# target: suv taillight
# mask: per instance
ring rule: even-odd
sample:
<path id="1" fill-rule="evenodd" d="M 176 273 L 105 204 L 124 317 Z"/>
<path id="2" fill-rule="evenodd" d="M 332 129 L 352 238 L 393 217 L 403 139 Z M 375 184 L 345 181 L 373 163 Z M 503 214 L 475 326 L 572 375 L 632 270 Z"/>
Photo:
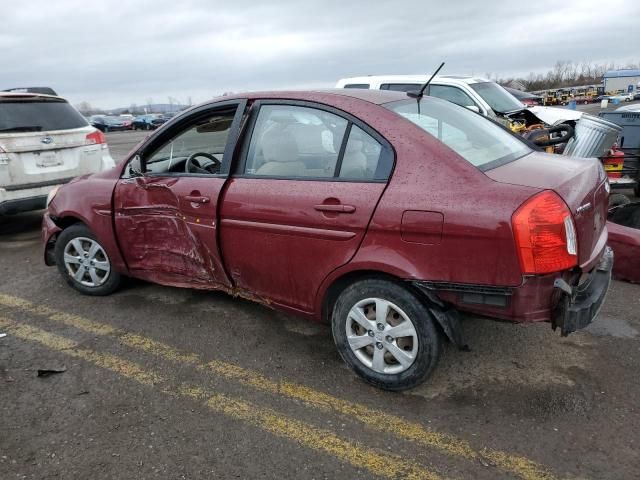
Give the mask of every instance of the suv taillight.
<path id="1" fill-rule="evenodd" d="M 86 135 L 86 143 L 89 144 L 106 144 L 106 136 L 100 130 L 96 130 L 96 131 Z"/>
<path id="2" fill-rule="evenodd" d="M 571 212 L 563 200 L 555 193 L 551 191 L 544 191 L 528 199 L 512 216 L 512 222 L 517 249 L 523 274 L 541 274 L 561 271 L 577 266 L 577 243 L 576 232 Z"/>

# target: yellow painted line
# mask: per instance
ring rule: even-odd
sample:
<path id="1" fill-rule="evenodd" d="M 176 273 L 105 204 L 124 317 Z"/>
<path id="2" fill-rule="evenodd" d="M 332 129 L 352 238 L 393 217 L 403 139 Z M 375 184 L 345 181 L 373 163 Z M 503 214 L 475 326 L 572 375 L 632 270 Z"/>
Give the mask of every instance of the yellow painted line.
<path id="1" fill-rule="evenodd" d="M 134 379 L 138 382 L 145 385 L 153 385 L 164 381 L 159 375 L 145 371 L 142 367 L 134 363 L 126 361 L 116 356 L 104 353 L 99 353 L 81 346 L 77 343 L 68 339 L 25 324 L 17 324 L 3 317 L 0 317 L 0 328 L 7 329 L 12 335 L 25 340 L 35 341 L 53 350 L 59 351 L 71 356 L 85 360 L 105 369 L 110 370 L 124 376 Z"/>
<path id="2" fill-rule="evenodd" d="M 436 432 L 421 425 L 370 407 L 339 398 L 293 382 L 272 380 L 258 372 L 231 363 L 215 360 L 203 365 L 200 356 L 192 353 L 185 353 L 169 345 L 135 334 L 122 332 L 111 327 L 85 318 L 36 305 L 24 299 L 0 293 L 0 305 L 48 317 L 51 320 L 75 327 L 86 332 L 99 335 L 117 335 L 124 344 L 153 354 L 166 359 L 193 365 L 200 369 L 206 369 L 218 375 L 262 391 L 288 397 L 320 410 L 341 415 L 360 422 L 371 429 L 394 435 L 426 447 L 436 449 L 449 454 L 472 460 L 483 460 L 506 472 L 510 472 L 525 480 L 553 480 L 557 478 L 543 466 L 522 456 L 488 448 L 477 451 L 466 441 L 445 433 Z"/>
<path id="3" fill-rule="evenodd" d="M 31 326 L 0 317 L 0 327 L 7 330 L 12 336 L 38 343 L 48 348 L 86 361 L 144 385 L 163 385 L 162 391 L 172 396 L 189 398 L 201 401 L 211 410 L 244 422 L 280 437 L 294 441 L 311 449 L 329 454 L 357 468 L 365 469 L 376 475 L 393 479 L 400 478 L 415 480 L 441 480 L 440 476 L 417 463 L 389 453 L 367 447 L 358 442 L 354 442 L 340 438 L 332 432 L 280 414 L 275 410 L 262 408 L 249 402 L 201 388 L 183 384 L 177 387 L 170 386 L 166 380 L 156 373 L 145 370 L 136 364 L 115 356 L 85 348 L 66 338 Z"/>

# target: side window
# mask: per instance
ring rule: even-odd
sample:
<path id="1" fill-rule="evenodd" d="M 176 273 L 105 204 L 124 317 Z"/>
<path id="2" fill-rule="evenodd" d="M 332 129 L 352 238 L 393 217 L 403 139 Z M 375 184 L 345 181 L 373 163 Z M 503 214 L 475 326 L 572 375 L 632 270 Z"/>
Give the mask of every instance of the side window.
<path id="1" fill-rule="evenodd" d="M 344 179 L 365 180 L 372 180 L 377 178 L 376 173 L 378 169 L 382 152 L 382 148 L 379 142 L 355 125 L 352 125 L 339 172 L 339 177 Z"/>
<path id="2" fill-rule="evenodd" d="M 421 86 L 420 84 L 406 83 L 387 83 L 380 86 L 381 89 L 386 90 L 398 91 L 405 92 L 415 90 L 419 90 Z"/>
<path id="3" fill-rule="evenodd" d="M 464 107 L 471 106 L 476 106 L 475 102 L 464 92 L 460 88 L 456 87 L 441 85 L 429 85 L 429 96 L 440 98 Z"/>
<path id="4" fill-rule="evenodd" d="M 368 89 L 370 88 L 369 84 L 347 84 L 342 88 L 361 89 Z"/>
<path id="5" fill-rule="evenodd" d="M 223 111 L 201 119 L 178 133 L 172 138 L 146 158 L 146 172 L 153 174 L 184 173 L 215 174 L 219 173 L 227 140 L 235 113 L 235 108 Z"/>
<path id="6" fill-rule="evenodd" d="M 260 109 L 256 123 L 254 127 L 246 160 L 245 173 L 249 175 L 281 177 L 334 177 L 339 152 L 348 122 L 341 117 L 325 111 L 307 107 L 280 105 L 264 105 Z"/>

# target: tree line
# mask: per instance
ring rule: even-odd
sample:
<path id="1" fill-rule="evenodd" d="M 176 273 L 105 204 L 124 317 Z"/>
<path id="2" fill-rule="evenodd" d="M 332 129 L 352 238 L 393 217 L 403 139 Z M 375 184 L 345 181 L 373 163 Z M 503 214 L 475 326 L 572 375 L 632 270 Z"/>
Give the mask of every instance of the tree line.
<path id="1" fill-rule="evenodd" d="M 487 77 L 503 85 L 507 85 L 515 81 L 524 85 L 527 91 L 533 91 L 575 86 L 598 84 L 602 83 L 602 77 L 606 71 L 625 69 L 640 69 L 640 62 L 623 64 L 617 64 L 613 62 L 600 64 L 588 62 L 582 62 L 580 63 L 567 60 L 558 60 L 555 64 L 553 68 L 544 73 L 540 73 L 530 72 L 526 78 L 512 77 L 503 78 L 488 73 Z"/>

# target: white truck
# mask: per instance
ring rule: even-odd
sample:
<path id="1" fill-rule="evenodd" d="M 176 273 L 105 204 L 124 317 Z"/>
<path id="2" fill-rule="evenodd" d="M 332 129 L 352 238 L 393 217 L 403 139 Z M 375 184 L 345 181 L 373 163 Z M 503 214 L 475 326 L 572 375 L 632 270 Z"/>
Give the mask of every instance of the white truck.
<path id="1" fill-rule="evenodd" d="M 447 100 L 491 118 L 501 117 L 525 110 L 529 111 L 545 124 L 550 125 L 567 122 L 575 122 L 581 118 L 582 112 L 567 109 L 536 106 L 527 107 L 497 83 L 481 78 L 471 76 L 451 75 L 435 76 L 423 94 Z M 355 88 L 406 91 L 417 90 L 430 79 L 428 75 L 381 75 L 377 76 L 363 76 L 340 79 L 336 84 L 336 88 Z"/>

